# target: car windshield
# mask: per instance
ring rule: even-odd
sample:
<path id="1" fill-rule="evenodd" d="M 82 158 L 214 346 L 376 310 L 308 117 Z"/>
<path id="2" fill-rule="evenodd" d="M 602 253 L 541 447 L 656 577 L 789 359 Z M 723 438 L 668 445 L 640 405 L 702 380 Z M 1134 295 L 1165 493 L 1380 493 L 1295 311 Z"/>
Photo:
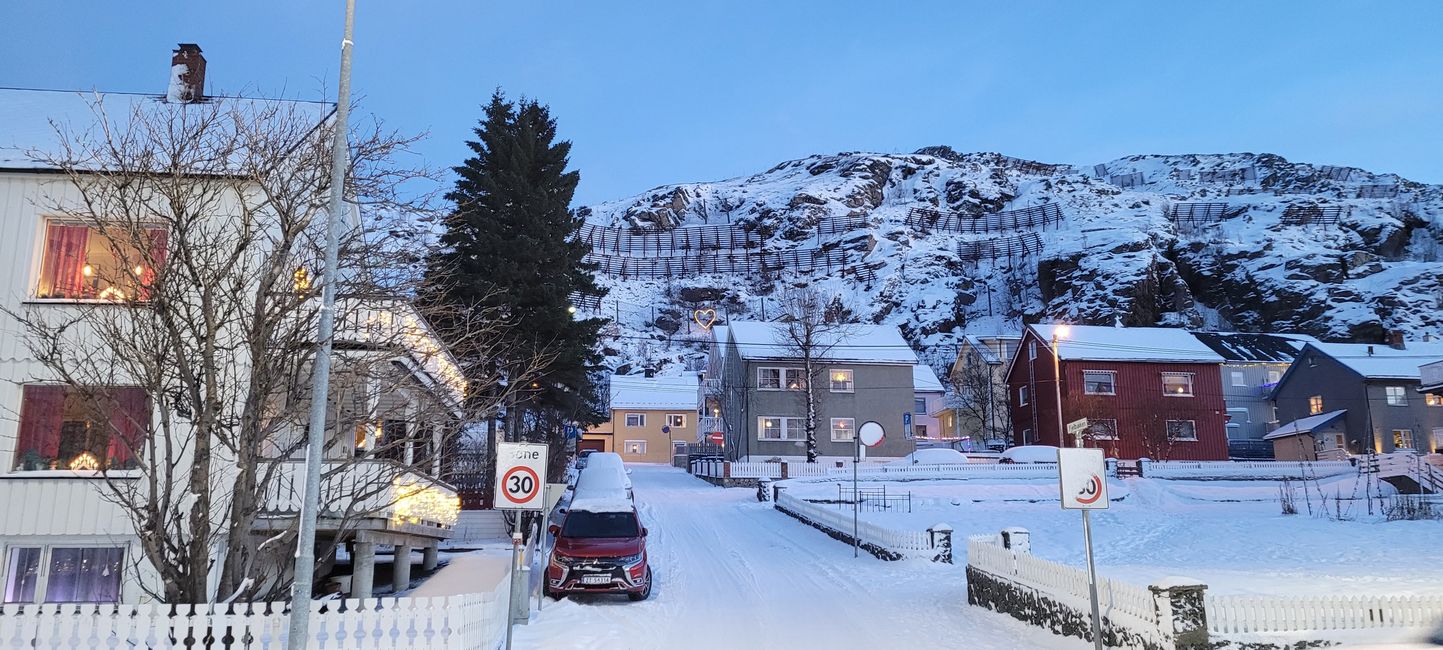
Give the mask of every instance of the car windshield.
<path id="1" fill-rule="evenodd" d="M 630 512 L 598 513 L 582 511 L 573 511 L 566 516 L 561 536 L 573 538 L 629 538 L 638 536 L 638 526 L 635 514 Z"/>

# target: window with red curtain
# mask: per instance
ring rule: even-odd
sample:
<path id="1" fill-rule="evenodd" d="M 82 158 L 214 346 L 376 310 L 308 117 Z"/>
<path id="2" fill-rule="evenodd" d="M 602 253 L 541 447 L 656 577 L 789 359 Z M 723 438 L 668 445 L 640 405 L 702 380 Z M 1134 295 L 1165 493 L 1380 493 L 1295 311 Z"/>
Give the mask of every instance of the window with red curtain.
<path id="1" fill-rule="evenodd" d="M 60 299 L 145 300 L 149 298 L 149 289 L 157 277 L 157 267 L 164 265 L 168 241 L 166 230 L 157 228 L 146 231 L 145 249 L 129 244 L 117 245 L 98 230 L 87 226 L 52 222 L 47 224 L 46 239 L 36 297 L 44 299 Z"/>
<path id="2" fill-rule="evenodd" d="M 136 467 L 136 458 L 150 425 L 152 409 L 149 397 L 143 389 L 132 387 L 104 387 L 82 391 L 64 385 L 23 385 L 15 466 L 16 470 L 75 469 L 122 469 Z"/>

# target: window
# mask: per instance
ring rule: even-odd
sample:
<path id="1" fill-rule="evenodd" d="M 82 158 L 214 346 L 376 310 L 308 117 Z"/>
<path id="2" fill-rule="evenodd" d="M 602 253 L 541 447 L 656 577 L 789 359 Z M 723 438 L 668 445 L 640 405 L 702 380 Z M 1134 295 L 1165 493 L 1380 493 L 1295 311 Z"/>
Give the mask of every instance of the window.
<path id="1" fill-rule="evenodd" d="M 1312 415 L 1321 414 L 1323 411 L 1323 398 L 1319 395 L 1315 395 L 1308 398 L 1309 410 L 1309 414 Z"/>
<path id="2" fill-rule="evenodd" d="M 623 446 L 623 453 L 630 455 L 643 455 L 647 453 L 647 441 L 643 440 L 625 440 Z"/>
<path id="3" fill-rule="evenodd" d="M 757 381 L 757 388 L 760 390 L 781 390 L 782 370 L 779 368 L 764 368 L 758 368 Z"/>
<path id="4" fill-rule="evenodd" d="M 852 442 L 855 437 L 855 422 L 853 418 L 831 418 L 831 440 L 835 442 Z"/>
<path id="5" fill-rule="evenodd" d="M 625 417 L 625 426 L 629 428 L 637 428 L 645 426 L 645 414 L 639 413 L 628 413 Z"/>
<path id="6" fill-rule="evenodd" d="M 666 425 L 673 428 L 682 428 L 686 426 L 686 414 L 668 414 L 666 417 Z"/>
<path id="7" fill-rule="evenodd" d="M 1399 386 L 1385 386 L 1386 402 L 1389 406 L 1408 406 L 1408 401 L 1407 396 L 1405 391 L 1405 387 Z"/>
<path id="8" fill-rule="evenodd" d="M 1018 388 L 1018 406 L 1025 406 L 1029 404 L 1029 387 L 1024 385 Z"/>
<path id="9" fill-rule="evenodd" d="M 1101 395 L 1116 395 L 1115 371 L 1083 370 L 1084 394 Z"/>
<path id="10" fill-rule="evenodd" d="M 1166 432 L 1168 439 L 1178 441 L 1194 441 L 1198 440 L 1196 432 L 1195 421 L 1191 420 L 1168 420 L 1166 423 Z"/>
<path id="11" fill-rule="evenodd" d="M 1281 377 L 1281 372 L 1277 370 L 1269 370 L 1267 373 L 1267 382 L 1270 384 L 1275 384 L 1279 382 Z"/>
<path id="12" fill-rule="evenodd" d="M 1227 413 L 1229 417 L 1229 423 L 1250 423 L 1250 411 L 1246 408 L 1228 408 Z"/>
<path id="13" fill-rule="evenodd" d="M 1432 429 L 1433 447 L 1434 454 L 1438 452 L 1438 450 L 1443 449 L 1443 428 L 1436 428 Z"/>
<path id="14" fill-rule="evenodd" d="M 1022 437 L 1024 445 L 1031 445 L 1034 441 L 1031 428 L 1023 429 L 1023 433 Z"/>
<path id="15" fill-rule="evenodd" d="M 922 414 L 924 415 L 928 412 L 927 407 L 927 402 L 925 398 L 914 398 L 913 413 L 916 414 Z"/>
<path id="16" fill-rule="evenodd" d="M 1430 393 L 1425 393 L 1424 397 L 1426 406 L 1443 406 L 1443 396 Z"/>
<path id="17" fill-rule="evenodd" d="M 1089 419 L 1086 434 L 1087 437 L 1093 440 L 1115 440 L 1118 438 L 1117 433 L 1116 419 Z"/>
<path id="18" fill-rule="evenodd" d="M 807 386 L 807 382 L 804 369 L 788 368 L 784 370 L 784 375 L 786 390 L 792 391 L 799 390 L 805 390 Z"/>
<path id="19" fill-rule="evenodd" d="M 1029 341 L 1029 360 L 1035 360 L 1037 356 L 1037 346 L 1035 341 Z"/>
<path id="20" fill-rule="evenodd" d="M 154 265 L 164 264 L 167 236 L 163 229 L 146 230 L 144 245 L 146 252 L 128 242 L 113 241 L 98 230 L 86 226 L 52 222 L 47 225 L 40 278 L 35 296 L 42 299 L 58 299 L 143 300 L 148 297 L 148 288 L 155 278 Z"/>
<path id="21" fill-rule="evenodd" d="M 769 416 L 758 417 L 758 440 L 805 440 L 804 426 L 801 418 Z"/>
<path id="22" fill-rule="evenodd" d="M 16 470 L 85 469 L 123 469 L 136 467 L 135 457 L 151 421 L 151 406 L 145 391 L 137 388 L 102 387 L 84 390 L 55 385 L 24 385 L 22 391 L 15 464 Z"/>
<path id="23" fill-rule="evenodd" d="M 1230 371 L 1231 385 L 1237 387 L 1246 387 L 1247 383 L 1245 373 L 1241 371 Z"/>
<path id="24" fill-rule="evenodd" d="M 1395 449 L 1415 449 L 1414 442 L 1413 433 L 1411 429 L 1392 429 L 1393 445 Z"/>
<path id="25" fill-rule="evenodd" d="M 673 456 L 687 455 L 687 443 L 684 441 L 675 441 L 672 443 L 673 447 Z"/>
<path id="26" fill-rule="evenodd" d="M 119 603 L 124 549 L 117 547 L 11 547 L 6 560 L 6 577 L 4 601 L 8 603 L 35 603 L 43 591 L 44 603 Z M 41 572 L 40 566 L 45 566 L 47 571 Z"/>
<path id="27" fill-rule="evenodd" d="M 1176 397 L 1189 397 L 1193 396 L 1193 373 L 1164 372 L 1162 375 L 1163 392 L 1165 396 Z"/>
<path id="28" fill-rule="evenodd" d="M 847 393 L 854 392 L 854 384 L 853 380 L 854 376 L 853 370 L 847 369 L 834 369 L 830 371 L 830 392 Z"/>
<path id="29" fill-rule="evenodd" d="M 1334 434 L 1334 444 L 1336 449 L 1346 449 L 1346 445 L 1345 438 L 1344 434 Z"/>
<path id="30" fill-rule="evenodd" d="M 915 437 L 924 438 L 928 438 L 928 433 L 927 426 L 919 424 L 920 425 L 914 425 L 914 433 Z"/>

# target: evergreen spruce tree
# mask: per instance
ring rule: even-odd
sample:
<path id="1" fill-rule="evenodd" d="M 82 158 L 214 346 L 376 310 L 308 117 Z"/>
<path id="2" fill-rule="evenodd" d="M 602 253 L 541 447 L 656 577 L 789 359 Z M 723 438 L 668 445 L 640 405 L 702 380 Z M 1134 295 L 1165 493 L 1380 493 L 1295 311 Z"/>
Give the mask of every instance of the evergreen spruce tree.
<path id="1" fill-rule="evenodd" d="M 468 348 L 462 336 L 453 341 L 458 353 L 471 372 L 501 372 L 513 377 L 542 357 L 546 362 L 517 394 L 518 407 L 509 419 L 511 440 L 525 438 L 562 443 L 559 428 L 564 421 L 598 422 L 593 375 L 602 361 L 596 343 L 602 319 L 576 319 L 570 311 L 572 293 L 602 295 L 593 275 L 594 266 L 582 261 L 589 247 L 576 236 L 583 221 L 569 209 L 580 173 L 567 170 L 570 141 L 556 141 L 556 124 L 546 107 L 533 100 L 508 101 L 499 90 L 492 97 L 469 145 L 473 155 L 455 170 L 459 177 L 446 198 L 455 205 L 445 222 L 440 248 L 428 260 L 427 301 L 458 310 L 488 309 L 504 315 L 510 324 L 505 358 L 476 358 L 493 352 Z M 437 325 L 445 333 L 446 322 Z"/>

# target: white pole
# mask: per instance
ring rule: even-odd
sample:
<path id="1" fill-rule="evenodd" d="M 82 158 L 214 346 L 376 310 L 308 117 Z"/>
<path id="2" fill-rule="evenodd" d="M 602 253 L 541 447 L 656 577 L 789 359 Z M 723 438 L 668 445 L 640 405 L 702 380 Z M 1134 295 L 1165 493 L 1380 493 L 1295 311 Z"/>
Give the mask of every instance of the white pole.
<path id="1" fill-rule="evenodd" d="M 1066 447 L 1064 422 L 1062 408 L 1061 390 L 1060 359 L 1059 340 L 1054 326 L 1054 332 L 1052 336 L 1052 350 L 1054 357 L 1054 380 L 1056 403 L 1059 447 Z M 1080 434 L 1077 438 L 1077 446 L 1082 447 Z"/>
<path id="2" fill-rule="evenodd" d="M 522 537 L 520 530 L 521 518 L 521 511 L 516 511 L 515 516 L 515 522 L 513 527 L 512 540 L 513 547 L 512 551 L 511 574 L 508 593 L 508 605 L 506 611 L 507 626 L 506 631 L 506 650 L 511 650 L 515 616 L 514 615 L 516 588 L 516 583 L 520 569 L 520 548 Z"/>
<path id="3" fill-rule="evenodd" d="M 318 350 L 313 365 L 313 381 L 306 457 L 305 486 L 294 571 L 289 632 L 287 649 L 302 650 L 307 646 L 310 607 L 314 581 L 316 531 L 319 506 L 322 463 L 334 326 L 334 309 L 337 287 L 339 225 L 342 220 L 345 175 L 348 155 L 348 122 L 351 58 L 355 0 L 346 0 L 344 35 L 341 45 L 340 77 L 333 137 L 329 204 L 327 216 L 327 237 L 322 278 L 322 298 L 317 335 Z"/>
<path id="4" fill-rule="evenodd" d="M 861 456 L 861 448 L 858 428 L 853 430 L 854 438 L 853 487 L 854 523 L 853 535 L 854 558 L 859 557 L 859 516 L 858 511 L 859 507 L 858 486 L 858 466 Z"/>
<path id="5" fill-rule="evenodd" d="M 1090 510 L 1083 508 L 1083 526 L 1089 582 L 1089 591 L 1091 611 L 1091 626 L 1095 650 L 1105 650 L 1101 632 L 1099 602 L 1097 588 L 1097 576 L 1094 562 L 1092 538 L 1090 526 Z"/>

